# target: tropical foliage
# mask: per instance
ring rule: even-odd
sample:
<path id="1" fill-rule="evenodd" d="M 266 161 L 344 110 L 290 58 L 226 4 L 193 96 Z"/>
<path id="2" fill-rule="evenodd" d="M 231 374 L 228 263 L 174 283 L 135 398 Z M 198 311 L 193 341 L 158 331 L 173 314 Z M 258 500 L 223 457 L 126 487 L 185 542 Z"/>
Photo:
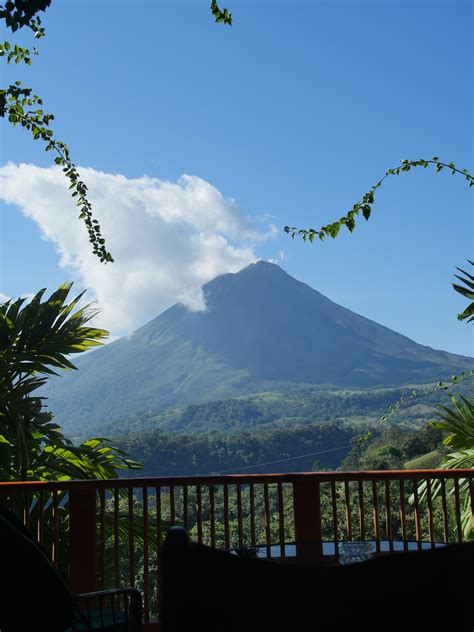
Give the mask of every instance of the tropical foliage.
<path id="1" fill-rule="evenodd" d="M 449 408 L 443 405 L 437 405 L 442 412 L 438 413 L 441 421 L 433 421 L 432 425 L 448 433 L 443 443 L 450 448 L 457 450 L 471 450 L 474 458 L 474 409 L 473 398 L 468 399 L 462 396 L 452 396 L 450 397 L 453 408 Z"/>
<path id="2" fill-rule="evenodd" d="M 466 398 L 462 396 L 450 396 L 452 407 L 439 405 L 440 411 L 438 415 L 441 420 L 433 421 L 432 425 L 448 433 L 443 444 L 454 451 L 446 455 L 440 465 L 442 469 L 474 468 L 474 397 Z M 474 539 L 472 515 L 472 508 L 468 500 L 469 480 L 461 479 L 459 486 L 459 493 L 466 493 L 466 500 L 462 514 L 462 522 L 464 537 L 468 539 Z M 455 489 L 451 489 L 451 495 L 456 494 Z M 435 490 L 437 494 L 440 490 Z"/>
<path id="3" fill-rule="evenodd" d="M 464 297 L 468 298 L 471 302 L 462 313 L 458 314 L 458 319 L 462 321 L 465 320 L 469 323 L 474 320 L 474 276 L 459 268 L 456 269 L 466 276 L 462 277 L 456 274 L 455 276 L 463 285 L 453 284 L 453 288 Z M 473 261 L 468 260 L 469 265 L 474 265 Z"/>
<path id="4" fill-rule="evenodd" d="M 118 477 L 120 470 L 140 468 L 139 464 L 127 458 L 126 454 L 102 438 L 94 438 L 75 445 L 63 435 L 51 412 L 44 407 L 44 398 L 37 393 L 49 376 L 63 370 L 74 370 L 75 366 L 67 356 L 84 352 L 100 344 L 108 335 L 107 331 L 92 327 L 89 323 L 98 312 L 89 305 L 78 307 L 84 293 L 67 302 L 72 283 L 62 285 L 44 301 L 45 289 L 41 290 L 29 301 L 23 297 L 0 304 L 0 481 L 23 480 L 60 481 L 79 479 L 109 479 Z M 2 499 L 21 514 L 25 513 L 31 522 L 43 523 L 42 543 L 46 550 L 52 550 L 54 539 L 54 524 L 58 527 L 58 541 L 54 546 L 58 547 L 61 573 L 68 572 L 65 565 L 69 526 L 68 515 L 69 496 L 65 490 Z M 124 516 L 119 516 L 120 529 L 136 531 L 136 540 L 140 543 L 139 526 L 137 520 L 132 523 Z M 111 554 L 108 546 L 106 552 L 109 559 Z"/>
<path id="5" fill-rule="evenodd" d="M 8 301 L 0 306 L 0 477 L 4 480 L 21 479 L 48 480 L 82 478 L 109 478 L 117 476 L 117 470 L 139 465 L 126 459 L 123 453 L 109 446 L 105 439 L 93 439 L 76 446 L 64 437 L 51 412 L 44 408 L 44 398 L 37 393 L 49 376 L 57 374 L 57 370 L 74 370 L 74 366 L 67 356 L 86 351 L 100 344 L 108 334 L 106 330 L 90 327 L 90 321 L 98 312 L 89 305 L 78 308 L 83 292 L 68 304 L 67 299 L 72 283 L 62 284 L 48 299 L 43 300 L 45 290 L 40 290 L 29 302 L 24 298 Z"/>

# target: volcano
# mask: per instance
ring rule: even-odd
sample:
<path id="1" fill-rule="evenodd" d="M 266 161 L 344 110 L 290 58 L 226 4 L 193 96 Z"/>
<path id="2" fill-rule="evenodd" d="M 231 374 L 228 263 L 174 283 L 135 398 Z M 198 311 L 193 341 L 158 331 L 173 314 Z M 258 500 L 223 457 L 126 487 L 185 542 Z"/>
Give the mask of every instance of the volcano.
<path id="1" fill-rule="evenodd" d="M 234 274 L 223 274 L 203 286 L 207 309 L 196 313 L 179 304 L 173 306 L 126 338 L 122 338 L 75 361 L 78 370 L 50 380 L 45 393 L 49 398 L 48 405 L 64 429 L 70 433 L 84 422 L 100 427 L 101 420 L 147 412 L 158 412 L 173 407 L 248 394 L 262 390 L 282 389 L 287 385 L 317 385 L 331 387 L 372 387 L 427 383 L 448 377 L 453 373 L 474 368 L 474 360 L 418 344 L 405 336 L 340 306 L 306 284 L 296 280 L 275 264 L 259 261 Z"/>

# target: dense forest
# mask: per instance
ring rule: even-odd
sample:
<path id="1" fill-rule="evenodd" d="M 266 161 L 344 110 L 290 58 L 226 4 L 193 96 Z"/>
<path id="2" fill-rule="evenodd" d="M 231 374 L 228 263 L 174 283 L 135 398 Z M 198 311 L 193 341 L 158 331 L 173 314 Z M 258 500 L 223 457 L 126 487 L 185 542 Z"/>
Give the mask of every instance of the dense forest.
<path id="1" fill-rule="evenodd" d="M 168 433 L 158 430 L 119 437 L 113 442 L 144 466 L 141 475 L 152 476 L 213 474 L 248 471 L 255 473 L 311 470 L 316 459 L 327 468 L 336 468 L 342 459 L 352 448 L 351 441 L 357 433 L 356 429 L 339 423 L 333 423 L 325 425 L 314 424 L 267 431 L 252 432 L 244 431 L 228 435 L 212 432 L 206 434 L 192 435 L 177 433 Z"/>
<path id="2" fill-rule="evenodd" d="M 213 432 L 197 435 L 164 432 L 159 430 L 119 437 L 114 441 L 134 459 L 142 463 L 143 469 L 138 476 L 187 476 L 244 472 L 259 473 L 329 470 L 357 470 L 398 469 L 437 466 L 445 452 L 441 446 L 442 435 L 440 431 L 428 426 L 418 431 L 410 431 L 404 428 L 392 427 L 380 433 L 376 433 L 367 441 L 359 441 L 361 428 L 339 423 L 331 423 L 326 425 L 312 424 L 279 429 L 250 432 L 245 431 L 228 435 Z"/>
<path id="3" fill-rule="evenodd" d="M 444 454 L 448 451 L 446 447 L 442 445 L 443 433 L 429 424 L 417 431 L 408 431 L 399 427 L 391 427 L 382 432 L 375 435 L 371 441 L 356 443 L 352 449 L 342 460 L 338 469 L 347 471 L 358 470 L 384 470 L 437 468 Z"/>
<path id="4" fill-rule="evenodd" d="M 153 476 L 182 475 L 199 475 L 240 472 L 288 472 L 324 469 L 392 469 L 436 467 L 445 453 L 440 432 L 425 423 L 434 417 L 435 405 L 444 396 L 438 392 L 413 398 L 413 390 L 407 388 L 352 391 L 320 392 L 315 389 L 287 394 L 267 393 L 191 406 L 159 415 L 139 415 L 110 426 L 109 432 L 118 446 L 143 465 L 142 475 Z M 406 397 L 406 403 L 381 423 L 380 418 L 399 397 Z M 359 438 L 371 429 L 371 436 L 363 442 Z"/>

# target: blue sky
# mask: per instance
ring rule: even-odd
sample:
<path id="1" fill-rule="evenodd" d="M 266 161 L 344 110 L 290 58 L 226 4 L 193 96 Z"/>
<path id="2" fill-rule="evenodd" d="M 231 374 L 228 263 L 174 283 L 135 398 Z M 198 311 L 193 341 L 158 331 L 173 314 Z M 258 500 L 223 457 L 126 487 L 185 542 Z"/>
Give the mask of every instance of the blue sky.
<path id="1" fill-rule="evenodd" d="M 284 269 L 339 303 L 431 347 L 472 355 L 472 330 L 455 320 L 465 301 L 451 290 L 452 273 L 473 255 L 472 192 L 460 177 L 417 171 L 389 180 L 378 194 L 371 221 L 360 223 L 353 234 L 311 245 L 291 240 L 280 229 L 287 224 L 317 227 L 341 216 L 387 170 L 401 159 L 437 156 L 473 170 L 472 100 L 473 12 L 471 2 L 250 2 L 227 0 L 235 21 L 231 28 L 213 23 L 207 2 L 70 2 L 54 0 L 44 19 L 48 36 L 36 44 L 40 52 L 32 67 L 3 70 L 3 83 L 19 77 L 44 97 L 45 109 L 55 112 L 54 131 L 70 145 L 75 162 L 86 170 L 106 238 L 109 232 L 122 261 L 99 270 L 88 259 L 75 235 L 83 230 L 50 168 L 51 158 L 21 130 L 3 123 L 1 164 L 13 163 L 2 177 L 0 292 L 11 297 L 74 278 L 77 289 L 88 287 L 90 296 L 103 301 L 105 326 L 122 336 L 180 298 L 199 304 L 195 284 L 215 271 L 232 270 L 255 257 L 277 260 Z M 159 200 L 175 214 L 135 233 L 130 214 L 140 223 L 139 210 Z M 194 176 L 196 180 L 178 181 L 183 174 Z M 41 168 L 19 169 L 20 162 Z M 194 204 L 193 194 L 204 201 Z M 16 40 L 29 42 L 26 34 Z"/>

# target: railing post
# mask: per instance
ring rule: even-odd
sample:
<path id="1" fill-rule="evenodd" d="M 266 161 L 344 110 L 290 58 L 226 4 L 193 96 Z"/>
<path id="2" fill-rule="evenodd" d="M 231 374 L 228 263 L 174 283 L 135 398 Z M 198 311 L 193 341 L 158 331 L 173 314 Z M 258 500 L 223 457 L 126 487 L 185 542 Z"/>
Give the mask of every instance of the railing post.
<path id="1" fill-rule="evenodd" d="M 297 559 L 308 561 L 316 561 L 321 560 L 323 556 L 322 535 L 320 494 L 320 483 L 315 476 L 308 475 L 293 481 L 294 514 L 296 550 Z"/>
<path id="2" fill-rule="evenodd" d="M 96 489 L 71 489 L 69 493 L 69 587 L 72 593 L 93 592 L 97 586 L 96 561 L 96 530 L 97 526 L 96 505 Z"/>

